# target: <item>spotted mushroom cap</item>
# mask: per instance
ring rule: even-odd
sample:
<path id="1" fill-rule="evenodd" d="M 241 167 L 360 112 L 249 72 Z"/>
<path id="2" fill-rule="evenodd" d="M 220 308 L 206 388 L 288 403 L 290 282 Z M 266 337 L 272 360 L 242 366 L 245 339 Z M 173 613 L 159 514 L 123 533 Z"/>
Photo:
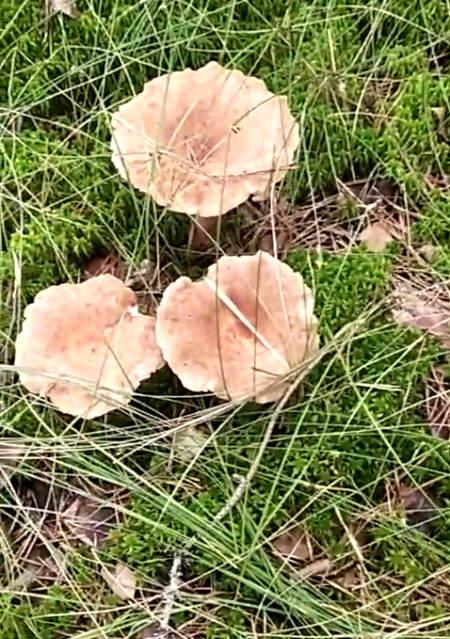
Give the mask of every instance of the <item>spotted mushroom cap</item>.
<path id="1" fill-rule="evenodd" d="M 214 61 L 197 70 L 187 69 L 158 77 L 145 84 L 141 93 L 120 107 L 112 117 L 112 159 L 121 176 L 129 180 L 138 189 L 151 195 L 157 203 L 172 210 L 202 217 L 215 217 L 227 212 L 248 199 L 250 195 L 263 193 L 272 182 L 281 180 L 292 163 L 299 140 L 298 126 L 290 112 L 286 97 L 273 95 L 262 81 L 236 70 L 227 70 Z"/>
<path id="2" fill-rule="evenodd" d="M 61 412 L 90 419 L 97 417 L 128 403 L 135 388 L 145 379 L 163 365 L 162 355 L 155 339 L 155 318 L 142 315 L 137 312 L 135 293 L 114 276 L 105 274 L 90 279 L 80 284 L 64 284 L 51 287 L 39 293 L 32 304 L 25 309 L 25 320 L 21 331 L 17 338 L 15 364 L 18 368 L 21 383 L 32 393 L 47 397 Z"/>
<path id="3" fill-rule="evenodd" d="M 254 256 L 224 257 L 208 269 L 205 279 L 193 283 L 188 277 L 181 277 L 167 288 L 157 313 L 156 337 L 166 361 L 186 388 L 195 391 L 209 391 L 224 399 L 238 400 L 253 399 L 260 403 L 275 401 L 281 397 L 291 382 L 285 377 L 318 350 L 317 321 L 313 314 L 313 296 L 301 277 L 289 267 L 267 253 L 259 252 Z"/>

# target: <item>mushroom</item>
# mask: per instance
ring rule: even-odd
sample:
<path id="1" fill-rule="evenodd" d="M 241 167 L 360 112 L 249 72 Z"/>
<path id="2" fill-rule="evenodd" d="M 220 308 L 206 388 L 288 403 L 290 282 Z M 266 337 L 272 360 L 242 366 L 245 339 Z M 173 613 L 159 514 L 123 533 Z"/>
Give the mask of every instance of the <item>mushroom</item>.
<path id="1" fill-rule="evenodd" d="M 155 339 L 155 318 L 139 314 L 137 310 L 135 293 L 112 275 L 104 274 L 78 284 L 68 283 L 51 287 L 38 293 L 33 303 L 25 308 L 23 328 L 16 340 L 15 366 L 19 369 L 20 381 L 31 393 L 46 397 L 62 412 L 88 419 L 97 417 L 126 404 L 130 401 L 133 389 L 163 365 L 163 358 Z"/>
<path id="2" fill-rule="evenodd" d="M 288 374 L 294 370 L 301 374 L 306 374 L 306 366 L 301 366 L 318 350 L 317 321 L 313 314 L 314 298 L 301 277 L 288 266 L 265 252 L 259 252 L 253 256 L 223 257 L 210 267 L 204 279 L 194 283 L 188 277 L 180 277 L 166 289 L 157 313 L 156 338 L 165 359 L 185 387 L 193 391 L 210 391 L 222 399 L 240 400 L 253 399 L 259 403 L 274 401 L 281 397 L 289 385 Z"/>
<path id="3" fill-rule="evenodd" d="M 129 179 L 137 189 L 152 196 L 158 204 L 172 210 L 201 218 L 219 216 L 233 209 L 254 194 L 260 195 L 266 193 L 269 186 L 283 178 L 292 162 L 299 140 L 299 128 L 289 110 L 286 96 L 272 95 L 263 81 L 236 70 L 227 70 L 216 62 L 211 62 L 197 70 L 187 69 L 158 77 L 145 84 L 141 93 L 120 107 L 112 117 L 112 159 L 121 176 Z"/>

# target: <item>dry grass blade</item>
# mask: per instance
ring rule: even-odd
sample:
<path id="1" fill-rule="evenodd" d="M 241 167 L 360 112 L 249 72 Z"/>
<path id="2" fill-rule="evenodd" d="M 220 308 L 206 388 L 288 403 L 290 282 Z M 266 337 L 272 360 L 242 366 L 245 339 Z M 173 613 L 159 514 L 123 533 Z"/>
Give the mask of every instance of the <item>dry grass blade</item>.
<path id="1" fill-rule="evenodd" d="M 136 577 L 129 567 L 119 562 L 115 567 L 113 572 L 111 572 L 104 566 L 101 571 L 101 575 L 112 591 L 119 599 L 125 601 L 133 599 L 135 595 L 137 583 Z"/>
<path id="2" fill-rule="evenodd" d="M 27 451 L 27 447 L 23 445 L 4 442 L 0 444 L 0 487 L 5 486 L 6 481 L 15 471 L 19 463 L 24 457 Z"/>
<path id="3" fill-rule="evenodd" d="M 336 567 L 333 561 L 327 558 L 326 558 L 316 560 L 304 567 L 297 571 L 296 570 L 296 575 L 301 578 L 308 578 L 316 576 L 326 576 L 336 569 Z"/>
<path id="4" fill-rule="evenodd" d="M 427 381 L 426 392 L 426 405 L 427 419 L 431 432 L 435 437 L 447 440 L 450 436 L 450 404 L 449 387 L 445 380 L 444 372 L 441 368 L 434 366 L 431 371 L 431 378 Z"/>

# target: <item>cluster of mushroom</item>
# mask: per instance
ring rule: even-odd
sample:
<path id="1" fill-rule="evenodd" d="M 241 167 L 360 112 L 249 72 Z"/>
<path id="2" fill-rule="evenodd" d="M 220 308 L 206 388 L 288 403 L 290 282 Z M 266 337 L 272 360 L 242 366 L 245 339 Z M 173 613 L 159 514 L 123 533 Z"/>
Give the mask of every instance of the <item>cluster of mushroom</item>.
<path id="1" fill-rule="evenodd" d="M 42 291 L 25 311 L 25 321 L 16 343 L 16 363 L 22 384 L 32 393 L 46 397 L 62 412 L 90 419 L 127 404 L 140 383 L 167 363 L 186 388 L 196 392 L 208 391 L 223 399 L 269 402 L 278 399 L 286 389 L 290 371 L 305 372 L 302 366 L 319 348 L 312 295 L 299 274 L 267 253 L 260 252 L 253 256 L 221 257 L 198 283 L 182 276 L 166 288 L 155 318 L 139 313 L 135 293 L 113 275 L 99 275 L 79 284 L 64 284 Z M 200 218 L 221 216 L 252 196 L 261 197 L 289 170 L 299 141 L 298 126 L 289 110 L 286 98 L 271 94 L 261 80 L 210 63 L 196 71 L 190 69 L 161 76 L 146 84 L 142 93 L 122 106 L 113 116 L 113 161 L 120 174 L 162 206 Z"/>
<path id="2" fill-rule="evenodd" d="M 288 374 L 295 369 L 301 374 L 301 366 L 317 351 L 318 343 L 312 295 L 299 274 L 267 253 L 260 252 L 253 256 L 221 257 L 201 281 L 195 282 L 182 276 L 166 288 L 156 318 L 138 313 L 134 292 L 113 275 L 100 275 L 79 284 L 62 284 L 42 291 L 25 310 L 25 321 L 16 342 L 16 364 L 22 384 L 34 394 L 47 397 L 60 411 L 89 419 L 127 404 L 141 381 L 148 378 L 166 362 L 188 390 L 210 392 L 221 398 L 239 401 L 250 399 L 262 403 L 274 401 L 282 395 L 289 383 Z"/>

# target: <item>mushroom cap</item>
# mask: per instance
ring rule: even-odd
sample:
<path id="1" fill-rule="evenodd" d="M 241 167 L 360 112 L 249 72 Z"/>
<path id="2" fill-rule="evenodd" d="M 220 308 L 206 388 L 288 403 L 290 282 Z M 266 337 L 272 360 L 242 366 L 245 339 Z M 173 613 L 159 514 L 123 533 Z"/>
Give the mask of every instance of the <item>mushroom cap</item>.
<path id="1" fill-rule="evenodd" d="M 130 401 L 133 389 L 164 364 L 162 355 L 155 338 L 155 318 L 138 314 L 135 293 L 114 276 L 105 274 L 90 279 L 80 284 L 64 284 L 51 287 L 39 293 L 32 304 L 25 308 L 23 328 L 16 340 L 15 366 L 23 369 L 19 371 L 20 381 L 31 393 L 47 397 L 61 412 L 90 419 L 97 417 L 126 404 Z"/>
<path id="2" fill-rule="evenodd" d="M 318 350 L 317 321 L 313 314 L 314 298 L 299 274 L 267 253 L 259 252 L 253 256 L 223 257 L 209 269 L 205 278 L 195 283 L 186 277 L 181 277 L 167 288 L 157 312 L 156 339 L 168 364 L 180 379 L 185 387 L 193 391 L 209 391 L 224 399 L 238 400 L 253 399 L 260 403 L 275 401 L 283 395 L 290 382 L 285 376 Z"/>
<path id="3" fill-rule="evenodd" d="M 145 84 L 141 93 L 120 107 L 112 117 L 112 159 L 121 176 L 129 179 L 136 188 L 151 195 L 157 203 L 175 211 L 205 217 L 215 217 L 227 212 L 248 199 L 250 195 L 265 192 L 271 183 L 282 179 L 292 162 L 299 140 L 299 127 L 290 113 L 286 97 L 272 94 L 263 81 L 236 70 L 227 70 L 214 61 L 197 70 L 187 69 L 158 77 Z"/>

